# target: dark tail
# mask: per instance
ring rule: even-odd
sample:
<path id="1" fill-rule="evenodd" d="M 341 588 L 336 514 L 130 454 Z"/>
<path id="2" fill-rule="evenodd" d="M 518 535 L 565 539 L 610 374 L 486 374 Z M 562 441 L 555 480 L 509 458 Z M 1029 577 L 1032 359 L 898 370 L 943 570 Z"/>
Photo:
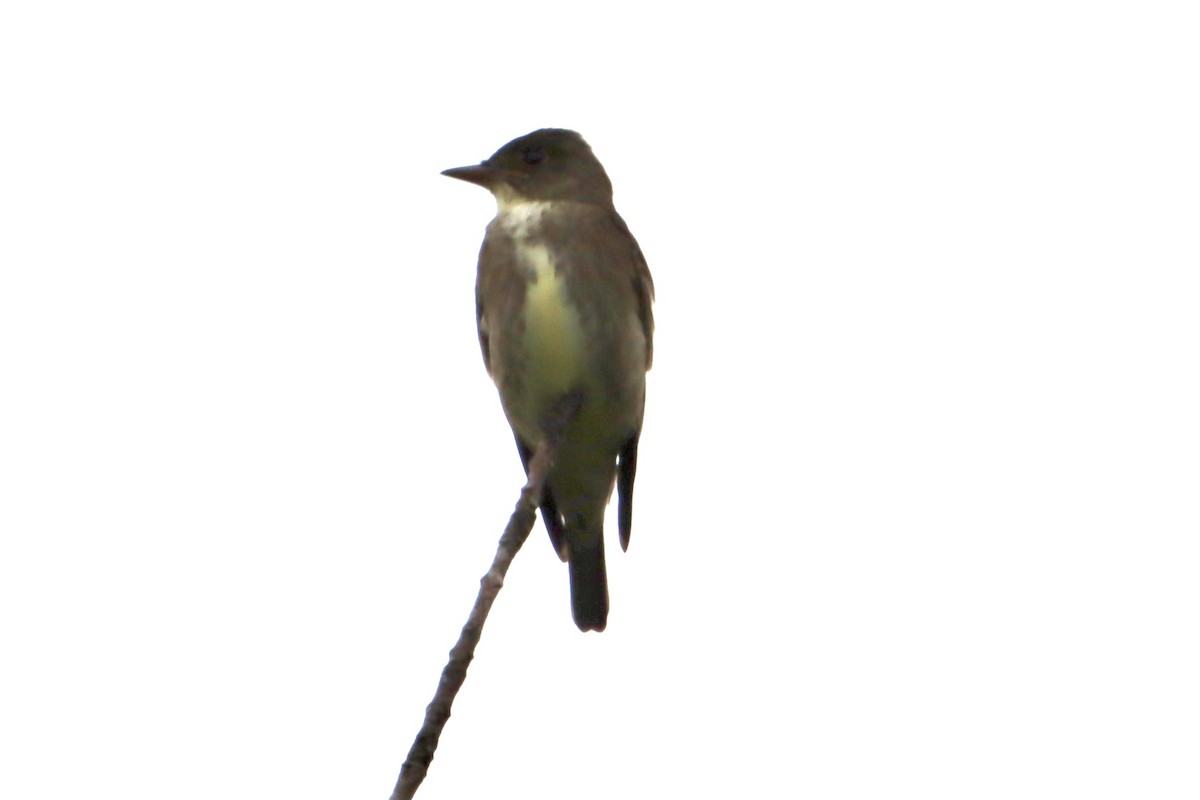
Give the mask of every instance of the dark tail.
<path id="1" fill-rule="evenodd" d="M 573 618 L 580 631 L 594 630 L 598 632 L 605 630 L 608 611 L 608 597 L 603 542 L 602 537 L 597 537 L 596 541 L 585 546 L 571 542 L 569 561 L 570 588 Z"/>

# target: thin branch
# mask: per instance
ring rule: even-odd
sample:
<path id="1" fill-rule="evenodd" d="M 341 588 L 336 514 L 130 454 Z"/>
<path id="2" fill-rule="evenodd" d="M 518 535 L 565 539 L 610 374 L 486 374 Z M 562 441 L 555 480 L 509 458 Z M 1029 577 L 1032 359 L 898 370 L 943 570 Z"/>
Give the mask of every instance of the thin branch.
<path id="1" fill-rule="evenodd" d="M 490 569 L 480 582 L 481 586 L 474 605 L 444 668 L 434 698 L 426 709 L 425 718 L 403 765 L 390 800 L 411 800 L 426 775 L 443 728 L 450 716 L 452 703 L 464 681 L 484 624 L 513 559 L 527 538 L 534 523 L 536 510 L 540 503 L 543 483 L 551 465 L 560 434 L 540 444 L 529 464 L 528 479 L 501 538 Z M 564 416 L 555 427 L 559 433 L 579 408 L 577 402 L 572 408 L 564 408 Z"/>

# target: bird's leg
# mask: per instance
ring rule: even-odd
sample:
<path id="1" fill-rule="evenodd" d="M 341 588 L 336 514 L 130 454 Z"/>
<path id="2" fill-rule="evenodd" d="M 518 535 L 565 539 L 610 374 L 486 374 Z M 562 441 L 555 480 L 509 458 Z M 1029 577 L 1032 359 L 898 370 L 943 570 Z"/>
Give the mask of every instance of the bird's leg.
<path id="1" fill-rule="evenodd" d="M 554 453 L 564 436 L 567 428 L 579 413 L 584 400 L 584 395 L 582 389 L 575 389 L 563 395 L 542 418 L 541 423 L 543 438 L 537 445 L 528 466 L 527 481 L 524 491 L 534 502 L 535 506 L 540 505 L 543 485 L 553 465 Z"/>
<path id="2" fill-rule="evenodd" d="M 584 401 L 584 393 L 582 389 L 576 388 L 564 394 L 549 410 L 541 419 L 541 424 L 544 435 L 554 445 L 559 444 L 564 437 L 566 429 L 578 414 Z"/>

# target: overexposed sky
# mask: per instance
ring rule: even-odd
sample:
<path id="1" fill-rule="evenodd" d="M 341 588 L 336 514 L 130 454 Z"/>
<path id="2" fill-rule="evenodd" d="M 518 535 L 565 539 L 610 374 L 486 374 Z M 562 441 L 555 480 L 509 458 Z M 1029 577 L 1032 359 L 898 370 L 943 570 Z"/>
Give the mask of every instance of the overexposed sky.
<path id="1" fill-rule="evenodd" d="M 1200 789 L 1200 277 L 1200 17 L 1194 2 L 748 3 L 727 6 L 238 2 L 8 3 L 0 13 L 0 797 L 387 798 L 524 477 L 477 347 L 473 310 L 474 258 L 495 204 L 485 191 L 440 176 L 539 126 L 579 129 L 610 172 L 619 209 L 642 245 L 658 285 L 657 330 L 629 553 L 609 537 L 610 620 L 605 634 L 580 634 L 570 620 L 567 579 L 539 524 L 508 576 L 420 797 L 1193 798 Z"/>

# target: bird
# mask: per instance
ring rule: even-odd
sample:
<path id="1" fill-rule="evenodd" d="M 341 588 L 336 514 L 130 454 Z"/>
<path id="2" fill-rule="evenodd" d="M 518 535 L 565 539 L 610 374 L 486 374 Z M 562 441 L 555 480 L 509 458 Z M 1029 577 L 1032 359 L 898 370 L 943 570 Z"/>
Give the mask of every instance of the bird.
<path id="1" fill-rule="evenodd" d="M 568 568 L 573 621 L 581 631 L 604 631 L 609 610 L 603 534 L 604 514 L 615 484 L 618 497 L 618 535 L 622 550 L 627 550 L 631 532 L 633 491 L 645 405 L 646 375 L 652 363 L 654 282 L 640 247 L 614 206 L 611 180 L 583 136 L 569 129 L 543 128 L 511 140 L 479 164 L 444 170 L 441 174 L 487 188 L 497 201 L 497 212 L 486 229 L 477 264 L 476 321 L 484 365 L 495 384 L 526 474 L 538 446 L 550 437 L 557 440 L 556 455 L 544 481 L 540 510 L 553 547 Z"/>

